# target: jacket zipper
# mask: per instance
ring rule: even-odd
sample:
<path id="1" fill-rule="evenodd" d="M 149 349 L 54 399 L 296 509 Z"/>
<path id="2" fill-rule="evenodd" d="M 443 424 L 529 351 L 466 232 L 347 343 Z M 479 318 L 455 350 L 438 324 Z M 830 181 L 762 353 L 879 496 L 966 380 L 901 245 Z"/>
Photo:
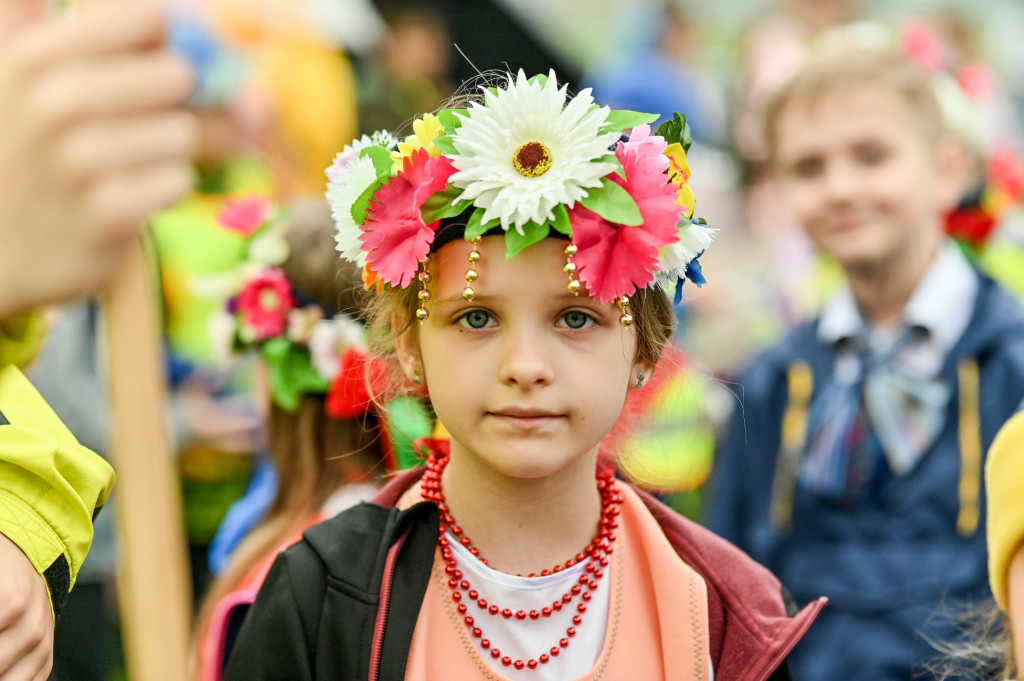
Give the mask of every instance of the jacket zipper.
<path id="1" fill-rule="evenodd" d="M 385 564 L 380 590 L 380 598 L 376 617 L 372 642 L 368 677 L 369 681 L 379 681 L 379 671 L 383 642 L 383 638 L 386 627 L 392 585 L 398 554 L 412 527 L 408 525 L 398 539 L 389 549 Z"/>
<path id="2" fill-rule="evenodd" d="M 758 675 L 754 681 L 766 681 L 769 677 L 788 656 L 795 644 L 799 641 L 814 622 L 817 615 L 826 604 L 828 599 L 821 597 L 808 607 L 813 609 L 812 612 L 808 612 L 804 622 L 790 634 L 787 641 L 780 650 L 780 657 L 774 664 L 770 665 L 765 671 Z"/>

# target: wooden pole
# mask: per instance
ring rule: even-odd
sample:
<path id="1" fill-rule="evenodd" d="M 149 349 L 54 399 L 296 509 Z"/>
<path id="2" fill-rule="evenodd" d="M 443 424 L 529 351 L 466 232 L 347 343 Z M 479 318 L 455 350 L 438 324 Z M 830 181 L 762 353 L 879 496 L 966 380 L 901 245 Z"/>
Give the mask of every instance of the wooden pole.
<path id="1" fill-rule="evenodd" d="M 104 303 L 108 353 L 108 386 L 111 411 L 111 456 L 117 473 L 117 521 L 119 533 L 119 596 L 128 678 L 132 681 L 186 681 L 188 677 L 188 656 L 191 613 L 191 587 L 186 554 L 180 495 L 166 424 L 164 367 L 153 287 L 145 249 L 141 243 L 126 261 Z"/>

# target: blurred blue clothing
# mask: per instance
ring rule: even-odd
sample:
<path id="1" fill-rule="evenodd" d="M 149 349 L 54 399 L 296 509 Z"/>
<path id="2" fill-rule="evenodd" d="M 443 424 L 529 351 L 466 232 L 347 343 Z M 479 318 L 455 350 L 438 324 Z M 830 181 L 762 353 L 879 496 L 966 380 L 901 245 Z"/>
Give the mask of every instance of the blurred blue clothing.
<path id="1" fill-rule="evenodd" d="M 925 637 L 949 641 L 958 639 L 953 623 L 942 615 L 948 607 L 989 597 L 983 492 L 977 529 L 967 537 L 957 532 L 961 470 L 959 393 L 948 401 L 943 428 L 934 444 L 908 474 L 898 477 L 884 465 L 870 495 L 853 504 L 822 497 L 797 481 L 792 494 L 791 527 L 778 531 L 769 518 L 781 441 L 781 426 L 788 402 L 787 371 L 795 361 L 805 362 L 813 372 L 815 398 L 836 371 L 836 346 L 821 339 L 816 319 L 794 330 L 784 341 L 759 356 L 740 377 L 742 408 L 736 411 L 716 461 L 707 510 L 709 527 L 773 571 L 798 602 L 805 603 L 825 594 L 831 601 L 789 659 L 793 678 L 811 681 L 838 679 L 906 680 L 937 652 Z M 952 386 L 958 386 L 958 361 L 972 357 L 978 364 L 981 448 L 986 451 L 1000 426 L 1012 415 L 1024 395 L 1024 309 L 992 280 L 975 273 L 979 283 L 970 324 L 946 357 L 938 376 Z"/>
<path id="2" fill-rule="evenodd" d="M 220 574 L 226 566 L 231 555 L 240 543 L 265 516 L 276 496 L 278 487 L 278 478 L 276 470 L 271 461 L 265 459 L 256 469 L 244 495 L 230 507 L 210 544 L 208 551 L 208 562 L 210 570 L 214 575 Z"/>
<path id="3" fill-rule="evenodd" d="M 652 126 L 652 131 L 661 123 L 671 119 L 674 112 L 685 114 L 695 140 L 709 143 L 709 126 L 706 118 L 705 107 L 700 95 L 700 86 L 695 74 L 684 64 L 653 51 L 648 50 L 629 57 L 614 60 L 585 79 L 584 85 L 592 87 L 595 100 L 616 109 L 624 109 L 648 113 L 657 113 L 660 117 Z"/>

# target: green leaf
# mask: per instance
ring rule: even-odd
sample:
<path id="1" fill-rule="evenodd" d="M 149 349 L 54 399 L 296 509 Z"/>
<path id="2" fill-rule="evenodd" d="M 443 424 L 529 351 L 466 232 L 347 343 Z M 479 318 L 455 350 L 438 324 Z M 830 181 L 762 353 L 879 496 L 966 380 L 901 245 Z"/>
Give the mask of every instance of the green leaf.
<path id="1" fill-rule="evenodd" d="M 329 381 L 321 376 L 312 364 L 309 352 L 293 344 L 285 338 L 279 337 L 270 340 L 262 345 L 261 351 L 268 369 L 269 384 L 271 396 L 274 402 L 287 411 L 294 413 L 298 409 L 302 393 L 324 393 L 329 386 Z"/>
<path id="2" fill-rule="evenodd" d="M 506 231 L 506 259 L 510 259 L 529 246 L 542 240 L 548 235 L 549 230 L 547 224 L 541 225 L 533 221 L 529 221 L 523 227 L 524 234 L 520 234 L 514 227 Z"/>
<path id="3" fill-rule="evenodd" d="M 454 138 L 447 134 L 434 138 L 433 142 L 434 146 L 443 154 L 447 156 L 456 153 L 456 150 L 454 144 Z"/>
<path id="4" fill-rule="evenodd" d="M 462 119 L 459 115 L 464 116 L 468 116 L 468 109 L 446 109 L 439 112 L 438 117 L 440 122 L 445 129 L 446 134 L 460 127 L 462 123 Z"/>
<path id="5" fill-rule="evenodd" d="M 356 225 L 363 225 L 365 222 L 371 199 L 376 192 L 390 180 L 390 175 L 383 175 L 373 182 L 362 192 L 357 200 L 352 204 L 351 211 L 352 218 Z"/>
<path id="6" fill-rule="evenodd" d="M 692 138 L 690 128 L 686 120 L 686 116 L 677 112 L 674 115 L 673 119 L 662 124 L 657 130 L 655 134 L 664 138 L 668 144 L 679 143 L 683 147 L 684 151 L 688 151 L 692 143 Z"/>
<path id="7" fill-rule="evenodd" d="M 553 209 L 555 216 L 553 220 L 548 223 L 552 229 L 567 236 L 572 236 L 572 231 L 567 209 L 564 204 L 560 204 Z"/>
<path id="8" fill-rule="evenodd" d="M 410 395 L 402 395 L 389 401 L 386 406 L 388 432 L 390 436 L 390 444 L 394 453 L 398 469 L 403 470 L 420 465 L 424 462 L 416 453 L 415 441 L 420 438 L 429 437 L 433 430 L 433 420 L 423 400 Z"/>
<path id="9" fill-rule="evenodd" d="M 472 214 L 467 224 L 464 236 L 467 240 L 479 237 L 491 229 L 500 225 L 500 220 L 496 219 L 492 219 L 486 223 L 481 222 L 485 211 L 483 208 L 477 208 Z"/>
<path id="10" fill-rule="evenodd" d="M 546 86 L 549 77 L 545 74 L 536 74 L 528 79 L 528 83 L 532 85 L 539 83 L 541 87 Z"/>
<path id="11" fill-rule="evenodd" d="M 450 183 L 445 189 L 430 196 L 421 207 L 421 213 L 424 223 L 429 224 L 443 218 L 453 217 L 461 214 L 473 203 L 469 200 L 455 201 L 464 192 Z"/>
<path id="12" fill-rule="evenodd" d="M 600 187 L 593 189 L 588 189 L 589 195 L 580 201 L 581 204 L 612 223 L 627 226 L 636 226 L 642 223 L 642 216 L 636 203 L 626 190 L 605 176 Z"/>
<path id="13" fill-rule="evenodd" d="M 624 131 L 629 130 L 637 126 L 653 122 L 657 120 L 660 115 L 624 110 L 610 110 L 607 121 L 601 128 L 601 132 L 620 131 Z"/>
<path id="14" fill-rule="evenodd" d="M 363 148 L 359 153 L 360 158 L 370 158 L 378 175 L 382 175 L 386 173 L 390 173 L 393 163 L 389 150 L 377 145 L 372 145 Z"/>

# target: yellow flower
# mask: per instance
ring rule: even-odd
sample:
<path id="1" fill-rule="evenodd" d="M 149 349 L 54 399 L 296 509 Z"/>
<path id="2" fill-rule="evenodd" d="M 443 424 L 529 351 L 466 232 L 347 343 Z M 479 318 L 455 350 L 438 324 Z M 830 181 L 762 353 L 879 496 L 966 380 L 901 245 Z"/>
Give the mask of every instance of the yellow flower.
<path id="1" fill-rule="evenodd" d="M 670 160 L 670 182 L 676 185 L 678 198 L 675 203 L 685 207 L 685 213 L 686 217 L 692 217 L 695 205 L 695 197 L 688 184 L 691 174 L 685 151 L 679 143 L 669 144 L 664 153 Z"/>
<path id="2" fill-rule="evenodd" d="M 396 173 L 402 170 L 405 158 L 409 156 L 416 150 L 420 148 L 426 148 L 431 157 L 439 156 L 440 152 L 433 143 L 434 139 L 444 134 L 445 130 L 438 117 L 428 113 L 421 118 L 414 121 L 413 126 L 414 134 L 405 138 L 404 142 L 398 142 L 398 152 L 392 152 L 391 156 L 394 162 L 392 172 Z"/>

